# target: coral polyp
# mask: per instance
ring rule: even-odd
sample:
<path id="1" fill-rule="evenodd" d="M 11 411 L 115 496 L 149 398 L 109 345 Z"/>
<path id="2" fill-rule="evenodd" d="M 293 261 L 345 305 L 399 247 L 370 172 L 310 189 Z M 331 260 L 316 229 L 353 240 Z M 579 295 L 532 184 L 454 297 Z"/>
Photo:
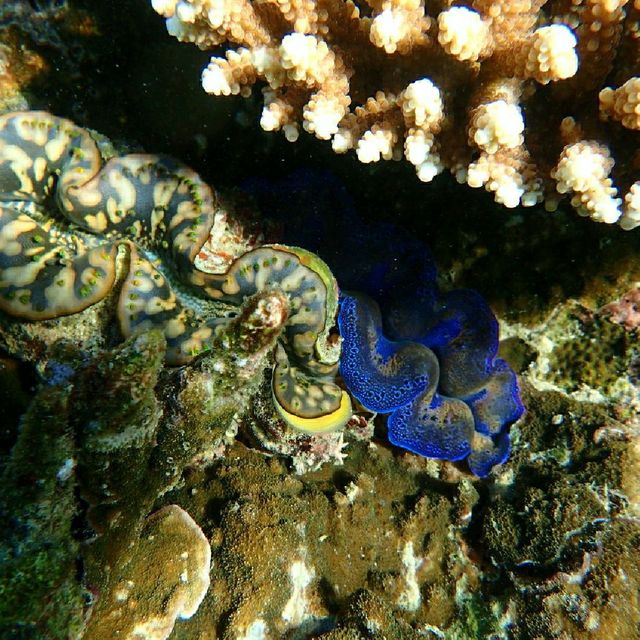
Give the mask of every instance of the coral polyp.
<path id="1" fill-rule="evenodd" d="M 303 249 L 281 245 L 240 246 L 230 262 L 206 271 L 200 250 L 210 247 L 221 208 L 216 193 L 192 170 L 170 157 L 141 154 L 110 158 L 104 165 L 97 145 L 90 133 L 67 120 L 44 112 L 16 112 L 0 118 L 0 309 L 15 317 L 37 322 L 77 313 L 106 298 L 120 277 L 116 314 L 124 338 L 151 327 L 161 328 L 167 342 L 166 363 L 179 366 L 216 347 L 216 338 L 245 299 L 266 290 L 283 291 L 287 301 L 286 317 L 274 370 L 273 398 L 280 415 L 295 428 L 313 432 L 341 427 L 350 417 L 349 397 L 334 382 L 341 346 L 330 334 L 337 309 L 338 291 L 334 276 L 321 259 Z M 54 198 L 61 215 L 50 212 L 50 199 Z"/>

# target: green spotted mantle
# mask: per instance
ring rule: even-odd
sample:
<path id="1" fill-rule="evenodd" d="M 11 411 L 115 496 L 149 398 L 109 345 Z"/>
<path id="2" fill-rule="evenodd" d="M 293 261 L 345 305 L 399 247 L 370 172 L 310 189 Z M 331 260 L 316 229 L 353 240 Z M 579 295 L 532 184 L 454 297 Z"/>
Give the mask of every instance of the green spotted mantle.
<path id="1" fill-rule="evenodd" d="M 117 317 L 123 337 L 152 326 L 161 328 L 167 340 L 167 365 L 184 365 L 202 352 L 215 348 L 215 337 L 227 319 L 200 313 L 202 308 L 189 303 L 194 296 L 210 303 L 217 301 L 240 305 L 245 298 L 270 287 L 286 293 L 289 313 L 278 352 L 272 386 L 276 409 L 291 426 L 307 431 L 324 431 L 344 425 L 352 413 L 348 397 L 334 382 L 341 345 L 330 334 L 337 307 L 337 285 L 328 267 L 316 256 L 300 248 L 267 244 L 240 255 L 224 273 L 207 273 L 196 268 L 194 260 L 209 236 L 218 202 L 215 193 L 193 170 L 167 156 L 132 154 L 110 159 L 105 164 L 91 135 L 68 120 L 43 112 L 19 112 L 0 115 L 0 310 L 27 321 L 39 321 L 77 313 L 105 298 L 115 284 L 117 252 L 127 252 L 129 266 L 117 298 Z M 30 209 L 39 209 L 52 196 L 62 216 L 62 225 L 42 215 L 34 215 Z M 156 259 L 168 262 L 189 295 L 183 296 L 166 278 Z M 74 227 L 93 234 L 89 243 L 71 232 Z"/>

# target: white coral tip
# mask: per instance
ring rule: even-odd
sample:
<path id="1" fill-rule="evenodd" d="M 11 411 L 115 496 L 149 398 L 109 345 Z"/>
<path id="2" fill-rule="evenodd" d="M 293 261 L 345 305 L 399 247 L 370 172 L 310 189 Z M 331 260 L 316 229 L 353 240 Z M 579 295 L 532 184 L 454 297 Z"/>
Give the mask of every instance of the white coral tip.
<path id="1" fill-rule="evenodd" d="M 224 70 L 213 60 L 207 68 L 204 69 L 201 79 L 202 86 L 206 93 L 216 95 L 222 95 L 227 96 L 233 93 L 238 93 L 238 91 L 233 91 Z"/>
<path id="2" fill-rule="evenodd" d="M 400 14 L 395 12 L 391 9 L 386 9 L 375 17 L 371 25 L 370 34 L 370 40 L 376 46 L 384 49 L 388 53 L 393 53 L 397 50 L 397 45 L 402 39 L 405 34 L 406 28 L 404 17 Z"/>
<path id="3" fill-rule="evenodd" d="M 191 4 L 187 2 L 182 1 L 177 4 L 175 9 L 175 13 L 179 20 L 185 23 L 192 23 L 195 21 L 196 13 L 196 8 Z"/>
<path id="4" fill-rule="evenodd" d="M 177 0 L 151 0 L 151 4 L 153 9 L 159 14 L 167 18 L 173 16 L 176 8 Z"/>

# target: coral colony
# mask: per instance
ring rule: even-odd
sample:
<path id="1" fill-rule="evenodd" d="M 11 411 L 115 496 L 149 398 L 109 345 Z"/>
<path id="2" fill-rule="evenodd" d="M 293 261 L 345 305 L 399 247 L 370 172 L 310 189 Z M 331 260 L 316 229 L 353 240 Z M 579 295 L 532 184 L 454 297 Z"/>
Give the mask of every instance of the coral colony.
<path id="1" fill-rule="evenodd" d="M 336 154 L 353 150 L 361 163 L 403 158 L 414 166 L 419 179 L 427 183 L 446 168 L 461 182 L 493 192 L 495 200 L 507 207 L 532 206 L 541 201 L 552 211 L 566 193 L 578 214 L 631 229 L 640 224 L 640 184 L 633 160 L 640 128 L 637 35 L 640 6 L 627 0 L 588 0 L 572 2 L 537 0 L 474 0 L 457 7 L 446 1 L 390 0 L 341 1 L 151 0 L 152 7 L 166 19 L 167 31 L 181 41 L 194 43 L 201 49 L 227 48 L 224 55 L 215 54 L 202 75 L 202 86 L 208 94 L 249 96 L 254 84 L 261 84 L 264 102 L 260 124 L 265 131 L 282 130 L 289 141 L 296 141 L 302 128 L 323 140 L 329 140 Z"/>
<path id="2" fill-rule="evenodd" d="M 283 245 L 250 246 L 239 241 L 237 255 L 223 260 L 219 245 L 230 233 L 215 194 L 193 171 L 169 158 L 147 155 L 116 156 L 103 165 L 98 148 L 88 132 L 63 119 L 41 112 L 10 113 L 0 118 L 0 182 L 3 204 L 0 210 L 0 307 L 8 314 L 27 320 L 44 320 L 80 312 L 109 295 L 117 276 L 119 251 L 130 257 L 115 304 L 121 333 L 126 337 L 153 326 L 163 331 L 168 346 L 166 361 L 170 366 L 188 363 L 197 355 L 216 348 L 216 337 L 234 318 L 233 309 L 259 293 L 271 290 L 281 293 L 266 304 L 280 334 L 272 377 L 272 398 L 279 415 L 293 428 L 313 434 L 342 428 L 353 415 L 349 396 L 334 380 L 339 364 L 349 392 L 370 410 L 389 414 L 390 441 L 422 455 L 451 460 L 467 457 L 472 471 L 482 477 L 509 455 L 507 427 L 523 413 L 515 375 L 503 361 L 496 358 L 498 332 L 495 318 L 478 294 L 457 291 L 443 297 L 436 296 L 433 267 L 426 267 L 412 318 L 397 304 L 390 303 L 384 311 L 414 327 L 409 334 L 396 329 L 395 343 L 383 337 L 380 313 L 376 303 L 362 295 L 343 295 L 338 320 L 342 341 L 331 334 L 339 305 L 337 281 L 323 260 L 305 249 Z M 62 222 L 33 208 L 30 216 L 24 204 L 39 205 L 52 194 L 65 218 Z"/>

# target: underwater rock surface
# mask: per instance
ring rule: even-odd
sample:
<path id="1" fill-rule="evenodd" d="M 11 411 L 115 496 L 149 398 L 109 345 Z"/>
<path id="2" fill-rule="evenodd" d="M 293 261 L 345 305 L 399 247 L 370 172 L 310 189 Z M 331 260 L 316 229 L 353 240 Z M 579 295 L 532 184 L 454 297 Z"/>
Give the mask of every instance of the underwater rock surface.
<path id="1" fill-rule="evenodd" d="M 0 23 L 3 51 L 11 63 L 1 71 L 22 92 L 3 108 L 46 108 L 144 146 L 203 160 L 196 168 L 214 184 L 238 185 L 249 176 L 264 172 L 271 180 L 303 162 L 336 170 L 367 220 L 408 228 L 407 237 L 429 242 L 439 265 L 438 285 L 444 290 L 472 287 L 482 292 L 499 318 L 502 338 L 499 353 L 521 377 L 526 416 L 511 430 L 511 458 L 487 479 L 477 480 L 456 463 L 429 460 L 387 445 L 384 426 L 361 411 L 342 433 L 314 437 L 285 430 L 273 408 L 268 371 L 276 339 L 254 342 L 261 306 L 278 300 L 257 298 L 221 338 L 223 348 L 216 358 L 204 358 L 181 370 L 164 368 L 165 342 L 160 331 L 134 336 L 121 345 L 110 330 L 114 297 L 108 297 L 88 314 L 58 320 L 56 326 L 16 324 L 1 333 L 2 431 L 0 454 L 0 638 L 66 639 L 113 631 L 114 618 L 100 626 L 100 616 L 119 610 L 114 594 L 149 623 L 181 607 L 161 606 L 151 597 L 133 605 L 160 564 L 181 573 L 181 553 L 169 542 L 152 567 L 136 564 L 136 544 L 146 539 L 153 514 L 184 511 L 207 539 L 211 552 L 210 587 L 193 617 L 175 619 L 171 639 L 319 638 L 330 640 L 499 639 L 636 640 L 640 626 L 638 553 L 640 549 L 640 415 L 638 333 L 624 299 L 640 279 L 640 237 L 586 224 L 563 211 L 516 213 L 509 224 L 478 194 L 465 194 L 443 179 L 427 192 L 395 165 L 380 170 L 324 155 L 301 138 L 295 150 L 242 127 L 242 112 L 215 125 L 212 107 L 185 109 L 185 94 L 197 73 L 177 74 L 169 61 L 182 50 L 174 43 L 159 51 L 153 25 L 137 2 L 123 0 L 116 12 L 101 3 L 69 2 L 37 3 L 39 11 L 78 16 L 78 8 L 89 7 L 82 20 L 39 22 L 37 35 Z M 298 191 L 289 181 L 287 197 L 300 212 L 326 199 L 342 206 L 346 187 L 310 191 L 297 177 Z M 353 266 L 369 263 L 359 230 L 346 222 L 337 229 Z M 393 263 L 412 271 L 414 245 L 393 255 Z M 279 224 L 275 208 L 260 202 L 261 211 Z M 117 590 L 120 576 L 135 583 L 126 593 Z M 57 48 L 43 43 L 54 31 L 61 38 Z M 18 353 L 37 367 L 19 362 L 10 353 Z M 20 63 L 36 61 L 20 75 Z M 44 82 L 29 80 L 35 68 Z M 287 228 L 275 240 L 288 243 Z M 55 72 L 61 57 L 69 64 Z M 305 224 L 289 218 L 289 228 Z M 35 50 L 40 58 L 20 56 Z"/>
<path id="2" fill-rule="evenodd" d="M 151 595 L 144 597 L 146 580 L 165 562 L 167 580 L 182 547 L 162 549 L 159 535 L 144 555 L 154 561 L 140 564 L 134 540 L 150 540 L 148 514 L 185 512 L 207 540 L 211 550 L 210 586 L 195 615 L 176 619 L 171 638 L 366 638 L 372 625 L 388 638 L 449 637 L 600 637 L 621 629 L 630 639 L 639 620 L 630 596 L 640 584 L 635 558 L 640 537 L 632 503 L 638 487 L 638 452 L 617 432 L 603 408 L 572 400 L 561 393 L 524 387 L 527 415 L 517 428 L 512 457 L 494 481 L 476 481 L 452 467 L 347 434 L 344 463 L 295 476 L 283 458 L 269 456 L 228 438 L 238 407 L 227 381 L 204 364 L 184 372 L 162 370 L 163 342 L 161 333 L 150 333 L 84 364 L 76 348 L 62 344 L 51 359 L 57 372 L 73 370 L 72 376 L 51 378 L 34 399 L 4 469 L 0 504 L 3 523 L 3 588 L 17 594 L 28 588 L 34 597 L 3 610 L 0 638 L 22 630 L 35 638 L 110 637 L 111 630 L 131 627 L 165 629 L 143 637 L 166 637 L 171 625 L 152 622 L 168 616 L 166 597 L 159 609 Z M 125 406 L 92 403 L 92 389 L 107 383 L 136 400 Z M 118 601 L 141 604 L 118 615 Z M 120 440 L 108 437 L 105 427 L 128 436 Z M 68 570 L 80 558 L 81 574 Z M 170 588 L 176 603 L 183 598 Z"/>

